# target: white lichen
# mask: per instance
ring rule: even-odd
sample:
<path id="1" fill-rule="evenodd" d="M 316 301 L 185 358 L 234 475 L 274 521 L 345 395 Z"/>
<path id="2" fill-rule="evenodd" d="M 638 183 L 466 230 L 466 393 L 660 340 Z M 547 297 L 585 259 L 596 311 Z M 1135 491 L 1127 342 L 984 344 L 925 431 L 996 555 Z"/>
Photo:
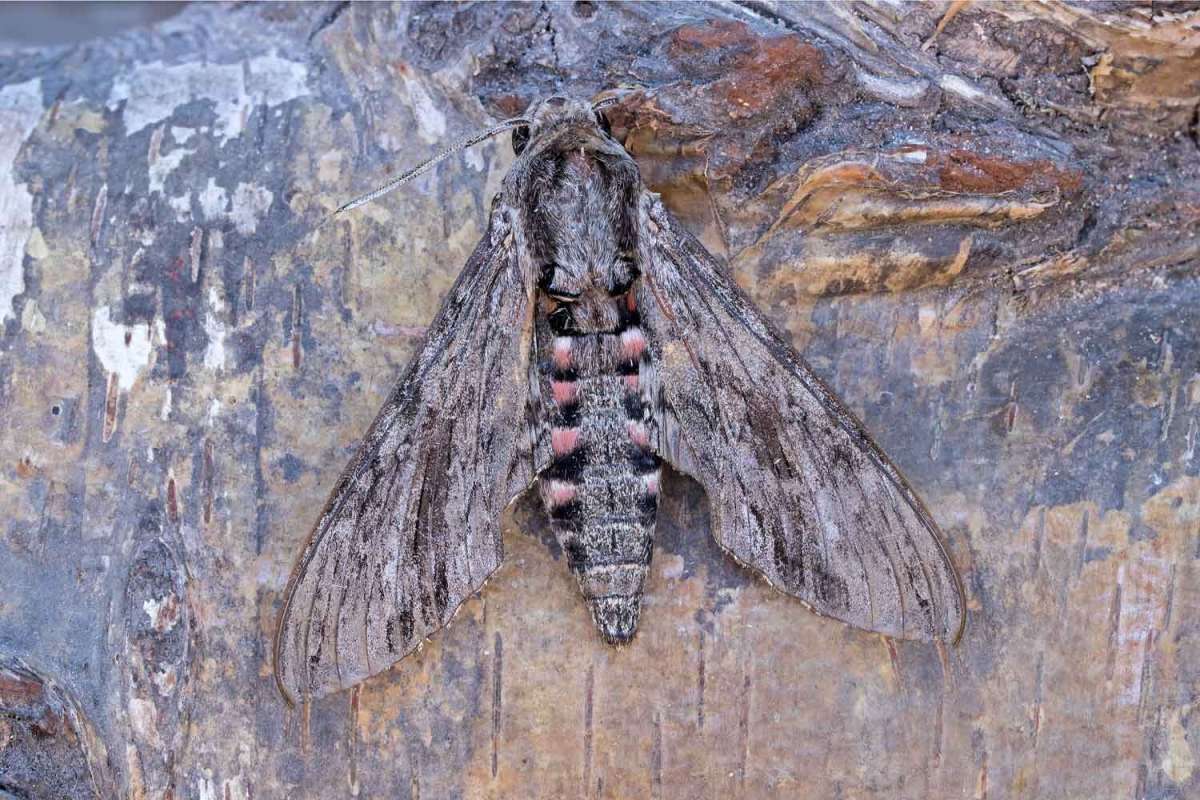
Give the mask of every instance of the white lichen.
<path id="1" fill-rule="evenodd" d="M 253 184 L 239 183 L 234 192 L 229 217 L 238 232 L 244 235 L 252 234 L 256 231 L 259 218 L 263 216 L 270 207 L 273 197 L 273 193 L 263 187 Z"/>
<path id="2" fill-rule="evenodd" d="M 133 387 L 138 377 L 149 365 L 152 352 L 152 333 L 150 324 L 142 323 L 127 326 L 112 322 L 110 309 L 105 305 L 94 310 L 92 322 L 92 347 L 105 372 L 116 374 L 120 390 L 128 391 Z"/>
<path id="3" fill-rule="evenodd" d="M 216 120 L 211 132 L 224 143 L 243 133 L 246 117 L 258 105 L 275 106 L 308 94 L 306 65 L 271 54 L 254 58 L 242 63 L 216 64 L 194 61 L 171 65 L 156 61 L 137 65 L 115 80 L 109 95 L 108 105 L 111 110 L 121 109 L 127 137 L 148 127 L 168 119 L 179 106 L 197 100 L 211 101 Z"/>
<path id="4" fill-rule="evenodd" d="M 25 184 L 16 182 L 16 157 L 44 112 L 40 80 L 36 78 L 27 82 L 6 86 L 0 89 L 0 219 L 3 223 L 0 227 L 0 324 L 15 316 L 13 300 L 25 290 L 23 263 L 27 243 L 32 231 L 32 198 Z"/>
<path id="5" fill-rule="evenodd" d="M 207 184 L 199 193 L 198 198 L 202 212 L 206 220 L 212 221 L 226 214 L 228 206 L 228 197 L 225 189 L 216 184 L 215 178 L 209 177 Z"/>
<path id="6" fill-rule="evenodd" d="M 204 364 L 206 368 L 214 370 L 223 369 L 225 365 L 225 342 L 227 335 L 227 329 L 223 321 L 223 314 L 225 305 L 221 298 L 219 290 L 215 287 L 209 287 L 208 294 L 209 308 L 206 313 L 204 326 L 207 338 L 207 344 L 204 357 Z"/>
<path id="7" fill-rule="evenodd" d="M 433 101 L 421 82 L 408 74 L 404 74 L 404 82 L 418 127 L 418 132 L 422 139 L 428 143 L 438 143 L 444 140 L 447 128 L 446 117 Z"/>

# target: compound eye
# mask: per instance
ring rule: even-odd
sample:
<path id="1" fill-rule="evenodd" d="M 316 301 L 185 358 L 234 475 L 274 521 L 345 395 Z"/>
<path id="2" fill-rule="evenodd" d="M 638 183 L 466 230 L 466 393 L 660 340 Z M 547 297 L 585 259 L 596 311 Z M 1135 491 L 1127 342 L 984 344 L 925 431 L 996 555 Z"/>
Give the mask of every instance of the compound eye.
<path id="1" fill-rule="evenodd" d="M 513 129 L 512 134 L 512 146 L 515 155 L 519 155 L 525 150 L 530 138 L 529 126 L 521 126 Z"/>
<path id="2" fill-rule="evenodd" d="M 601 111 L 595 111 L 596 125 L 608 136 L 611 137 L 612 135 L 611 125 L 606 115 Z"/>

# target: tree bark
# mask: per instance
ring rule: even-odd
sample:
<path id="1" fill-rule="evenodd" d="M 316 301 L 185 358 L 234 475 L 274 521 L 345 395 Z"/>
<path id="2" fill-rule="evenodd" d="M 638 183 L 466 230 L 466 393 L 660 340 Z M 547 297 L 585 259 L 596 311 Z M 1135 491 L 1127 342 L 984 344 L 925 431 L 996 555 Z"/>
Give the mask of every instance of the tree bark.
<path id="1" fill-rule="evenodd" d="M 955 3 L 733 4 L 200 5 L 155 28 L 75 46 L 0 55 L 0 507 L 0 797 L 294 798 L 299 797 L 1179 797 L 1198 795 L 1200 548 L 1200 11 L 1197 3 Z M 285 707 L 271 678 L 270 638 L 288 572 L 319 508 L 484 227 L 490 200 L 513 158 L 506 136 L 480 145 L 399 192 L 318 229 L 327 212 L 465 134 L 553 92 L 586 96 L 628 87 L 611 120 L 651 186 L 699 236 L 857 414 L 927 502 L 965 579 L 971 616 L 957 648 L 894 642 L 816 617 L 731 563 L 712 540 L 703 492 L 685 477 L 668 475 L 640 633 L 628 648 L 603 645 L 535 503 L 519 503 L 505 525 L 506 564 L 447 628 L 391 671 L 301 712 Z"/>

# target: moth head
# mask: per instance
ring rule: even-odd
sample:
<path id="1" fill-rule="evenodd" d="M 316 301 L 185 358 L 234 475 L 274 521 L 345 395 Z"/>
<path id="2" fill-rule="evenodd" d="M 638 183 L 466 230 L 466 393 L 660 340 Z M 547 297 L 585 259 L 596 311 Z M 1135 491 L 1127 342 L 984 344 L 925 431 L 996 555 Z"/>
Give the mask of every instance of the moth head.
<path id="1" fill-rule="evenodd" d="M 559 95 L 555 95 L 532 103 L 523 118 L 529 120 L 529 124 L 514 128 L 512 138 L 514 153 L 520 155 L 526 148 L 530 141 L 554 129 L 565 127 L 596 129 L 607 136 L 611 135 L 609 124 L 599 104 L 594 105 L 589 102 Z"/>

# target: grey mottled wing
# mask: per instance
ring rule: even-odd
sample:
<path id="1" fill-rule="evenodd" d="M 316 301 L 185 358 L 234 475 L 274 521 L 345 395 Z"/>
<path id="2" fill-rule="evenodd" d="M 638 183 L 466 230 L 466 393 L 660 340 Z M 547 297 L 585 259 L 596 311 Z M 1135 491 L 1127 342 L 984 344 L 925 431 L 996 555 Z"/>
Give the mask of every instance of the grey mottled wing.
<path id="1" fill-rule="evenodd" d="M 660 455 L 703 485 L 709 498 L 715 538 L 726 551 L 817 611 L 860 628 L 902 638 L 956 640 L 966 620 L 962 585 L 927 511 L 891 463 L 789 344 L 783 341 L 702 246 L 675 222 L 654 195 L 643 195 L 640 215 L 643 276 L 638 304 L 655 359 L 664 408 L 660 428 Z"/>
<path id="2" fill-rule="evenodd" d="M 279 619 L 274 648 L 275 677 L 286 698 L 320 696 L 354 684 L 389 667 L 446 624 L 466 597 L 479 589 L 502 560 L 499 516 L 510 501 L 530 484 L 535 474 L 529 406 L 533 284 L 523 272 L 511 238 L 494 215 L 491 229 L 467 263 L 432 324 L 419 353 L 392 392 L 334 490 L 292 573 Z"/>

